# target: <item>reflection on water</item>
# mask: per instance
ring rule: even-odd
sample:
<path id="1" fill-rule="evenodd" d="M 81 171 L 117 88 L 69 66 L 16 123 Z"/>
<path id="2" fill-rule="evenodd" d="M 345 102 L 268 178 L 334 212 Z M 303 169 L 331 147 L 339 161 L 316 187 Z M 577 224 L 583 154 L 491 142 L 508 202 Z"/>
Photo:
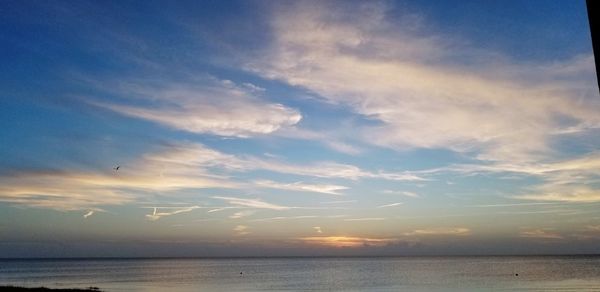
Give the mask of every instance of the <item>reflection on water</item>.
<path id="1" fill-rule="evenodd" d="M 296 290 L 393 291 L 468 291 L 493 290 L 545 291 L 549 290 L 570 291 L 600 291 L 600 257 L 575 256 L 571 257 L 423 257 L 389 258 L 272 258 L 250 259 L 116 259 L 94 260 L 0 260 L 0 283 L 25 286 L 76 287 L 97 286 L 107 291 L 213 291 L 283 291 Z"/>

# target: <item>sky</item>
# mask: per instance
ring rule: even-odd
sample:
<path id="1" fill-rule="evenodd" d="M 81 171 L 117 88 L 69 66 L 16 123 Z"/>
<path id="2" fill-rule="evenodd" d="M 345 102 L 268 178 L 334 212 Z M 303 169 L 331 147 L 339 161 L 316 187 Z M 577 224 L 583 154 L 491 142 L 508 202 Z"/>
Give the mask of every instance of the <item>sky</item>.
<path id="1" fill-rule="evenodd" d="M 600 252 L 600 102 L 585 1 L 204 1 L 2 1 L 0 12 L 0 257 L 221 256 L 298 256 L 516 254 L 575 254 Z"/>

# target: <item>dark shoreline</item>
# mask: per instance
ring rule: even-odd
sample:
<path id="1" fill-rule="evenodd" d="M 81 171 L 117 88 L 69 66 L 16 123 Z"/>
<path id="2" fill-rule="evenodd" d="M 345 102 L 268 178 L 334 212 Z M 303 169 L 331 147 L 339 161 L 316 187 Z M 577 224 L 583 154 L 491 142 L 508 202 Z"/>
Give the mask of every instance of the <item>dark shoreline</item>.
<path id="1" fill-rule="evenodd" d="M 107 257 L 47 257 L 25 258 L 4 258 L 0 257 L 0 261 L 73 261 L 88 260 L 92 261 L 113 260 L 198 260 L 226 260 L 255 259 L 341 259 L 346 258 L 350 259 L 373 258 L 391 259 L 408 258 L 476 258 L 494 257 L 499 258 L 525 257 L 530 258 L 562 258 L 585 257 L 600 257 L 600 254 L 535 254 L 521 255 L 517 254 L 513 255 L 493 254 L 491 255 L 400 255 L 387 256 L 379 255 L 333 256 L 250 256 L 210 257 L 196 256 L 184 257 Z"/>
<path id="2" fill-rule="evenodd" d="M 59 292 L 86 292 L 95 291 L 100 292 L 101 290 L 100 289 L 96 287 L 80 288 L 58 288 L 56 289 L 44 287 L 28 287 L 8 286 L 0 286 L 0 291 L 12 292 L 13 291 L 17 292 L 23 291 L 46 292 L 46 291 Z"/>

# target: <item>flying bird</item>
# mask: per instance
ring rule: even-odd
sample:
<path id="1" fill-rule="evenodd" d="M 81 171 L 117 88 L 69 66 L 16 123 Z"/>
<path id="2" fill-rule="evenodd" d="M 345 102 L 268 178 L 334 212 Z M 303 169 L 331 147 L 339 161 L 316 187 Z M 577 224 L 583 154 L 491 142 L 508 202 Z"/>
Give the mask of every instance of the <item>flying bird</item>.
<path id="1" fill-rule="evenodd" d="M 121 166 L 117 166 L 113 168 L 115 171 L 118 171 L 120 167 Z"/>

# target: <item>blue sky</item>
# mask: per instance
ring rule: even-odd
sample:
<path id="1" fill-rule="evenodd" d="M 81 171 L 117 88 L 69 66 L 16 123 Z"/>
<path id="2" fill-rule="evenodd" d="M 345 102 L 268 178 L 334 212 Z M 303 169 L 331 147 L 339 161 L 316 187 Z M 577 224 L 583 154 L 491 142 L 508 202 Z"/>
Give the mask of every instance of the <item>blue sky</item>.
<path id="1" fill-rule="evenodd" d="M 597 209 L 600 203 L 600 102 L 584 1 L 428 1 L 338 2 L 308 1 L 255 2 L 243 1 L 163 2 L 10 1 L 1 4 L 0 89 L 0 256 L 132 256 L 285 255 L 586 253 L 599 252 L 600 218 Z"/>

